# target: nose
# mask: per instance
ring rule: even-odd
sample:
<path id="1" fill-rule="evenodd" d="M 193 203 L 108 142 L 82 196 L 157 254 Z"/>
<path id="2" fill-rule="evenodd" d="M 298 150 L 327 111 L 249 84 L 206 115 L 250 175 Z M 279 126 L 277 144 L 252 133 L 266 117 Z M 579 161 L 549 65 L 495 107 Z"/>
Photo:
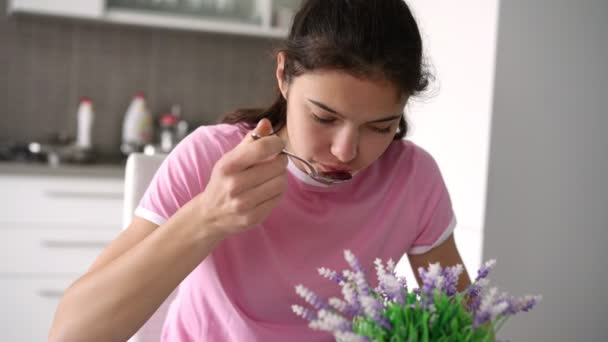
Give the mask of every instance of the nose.
<path id="1" fill-rule="evenodd" d="M 349 163 L 357 157 L 359 146 L 359 133 L 357 129 L 353 129 L 345 127 L 338 132 L 332 141 L 331 152 L 341 163 Z"/>

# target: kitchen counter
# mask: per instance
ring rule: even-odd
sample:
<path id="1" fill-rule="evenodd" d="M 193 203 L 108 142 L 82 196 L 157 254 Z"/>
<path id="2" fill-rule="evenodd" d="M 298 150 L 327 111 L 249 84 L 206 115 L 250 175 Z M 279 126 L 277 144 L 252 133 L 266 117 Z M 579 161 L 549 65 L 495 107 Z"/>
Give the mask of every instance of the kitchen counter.
<path id="1" fill-rule="evenodd" d="M 44 163 L 32 163 L 4 161 L 0 163 L 0 175 L 21 175 L 44 176 L 75 177 L 91 177 L 114 178 L 124 178 L 124 164 L 85 164 L 81 165 L 71 164 L 63 164 L 57 167 L 52 167 Z"/>

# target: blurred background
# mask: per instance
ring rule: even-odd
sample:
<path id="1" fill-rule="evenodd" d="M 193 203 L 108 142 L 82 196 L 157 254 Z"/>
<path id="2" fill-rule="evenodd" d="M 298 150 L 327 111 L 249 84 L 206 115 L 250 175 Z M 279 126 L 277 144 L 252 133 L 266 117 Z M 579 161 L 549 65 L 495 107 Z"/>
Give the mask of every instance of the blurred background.
<path id="1" fill-rule="evenodd" d="M 215 123 L 221 115 L 238 107 L 264 107 L 275 95 L 273 51 L 284 37 L 299 0 L 0 0 L 0 291 L 0 339 L 9 341 L 44 341 L 57 303 L 64 289 L 87 268 L 97 254 L 120 232 L 124 193 L 124 162 L 130 152 L 163 155 L 196 126 Z M 440 166 L 449 189 L 459 223 L 455 235 L 460 252 L 472 277 L 482 261 L 495 258 L 499 261 L 491 278 L 500 289 L 515 295 L 542 294 L 544 299 L 534 311 L 512 318 L 498 337 L 512 341 L 608 341 L 608 331 L 600 325 L 608 313 L 608 180 L 608 136 L 604 132 L 608 124 L 608 2 L 601 0 L 568 1 L 564 0 L 469 0 L 457 2 L 413 0 L 409 2 L 420 24 L 430 65 L 437 79 L 428 94 L 409 103 L 406 112 L 412 128 L 409 138 L 430 151 Z M 412 279 L 405 258 L 398 269 Z"/>

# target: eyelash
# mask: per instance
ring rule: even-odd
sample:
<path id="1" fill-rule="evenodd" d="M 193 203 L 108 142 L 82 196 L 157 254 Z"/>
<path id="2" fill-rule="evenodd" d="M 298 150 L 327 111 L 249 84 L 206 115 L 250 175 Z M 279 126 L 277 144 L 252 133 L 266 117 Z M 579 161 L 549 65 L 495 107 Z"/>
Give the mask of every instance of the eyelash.
<path id="1" fill-rule="evenodd" d="M 314 120 L 322 124 L 328 125 L 336 121 L 334 120 L 336 119 L 325 119 L 320 117 L 315 114 L 311 115 L 313 116 Z M 389 127 L 383 128 L 369 127 L 374 131 L 383 134 L 389 134 L 391 130 L 391 126 L 387 126 Z"/>

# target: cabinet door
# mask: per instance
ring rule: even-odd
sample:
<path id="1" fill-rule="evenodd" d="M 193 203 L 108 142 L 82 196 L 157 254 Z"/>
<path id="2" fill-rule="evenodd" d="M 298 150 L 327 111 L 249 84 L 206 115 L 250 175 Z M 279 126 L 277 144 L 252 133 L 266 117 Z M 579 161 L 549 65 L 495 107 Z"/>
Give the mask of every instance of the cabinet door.
<path id="1" fill-rule="evenodd" d="M 66 230 L 44 229 L 0 229 L 0 274 L 66 274 L 70 273 L 83 274 L 90 266 L 107 245 L 118 235 L 121 231 L 101 230 Z"/>
<path id="2" fill-rule="evenodd" d="M 0 229 L 12 223 L 18 223 L 22 226 L 31 225 L 38 227 L 46 226 L 59 228 L 94 229 L 100 228 L 105 229 L 120 230 L 121 226 L 124 181 L 120 179 L 50 177 L 36 176 L 11 176 L 0 176 L 0 188 L 3 192 L 3 196 L 0 200 Z"/>
<path id="3" fill-rule="evenodd" d="M 104 10 L 105 0 L 9 0 L 9 12 L 26 12 L 64 16 L 79 17 L 98 18 L 102 16 Z"/>
<path id="4" fill-rule="evenodd" d="M 0 276 L 0 318 L 0 341 L 46 341 L 56 308 L 63 292 L 76 278 L 67 276 L 52 278 L 38 278 L 34 277 L 8 278 Z"/>
<path id="5" fill-rule="evenodd" d="M 257 24 L 261 23 L 263 14 L 260 5 L 265 0 L 184 0 L 180 1 L 176 0 L 152 0 L 148 1 L 132 0 L 107 0 L 108 8 L 115 9 L 126 9 L 140 11 L 147 11 L 156 13 L 189 17 L 202 18 L 209 20 L 228 21 L 232 21 L 242 23 Z"/>
<path id="6" fill-rule="evenodd" d="M 290 27 L 294 16 L 300 5 L 302 1 L 300 0 L 272 0 L 271 26 L 283 30 L 288 30 Z"/>

